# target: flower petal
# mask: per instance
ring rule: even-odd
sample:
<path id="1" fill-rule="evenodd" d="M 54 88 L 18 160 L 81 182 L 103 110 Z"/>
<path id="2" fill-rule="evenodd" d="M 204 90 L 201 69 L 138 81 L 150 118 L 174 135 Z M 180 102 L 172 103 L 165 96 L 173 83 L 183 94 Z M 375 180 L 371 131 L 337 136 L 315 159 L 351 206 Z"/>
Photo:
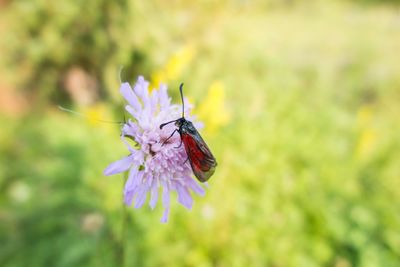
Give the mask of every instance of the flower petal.
<path id="1" fill-rule="evenodd" d="M 168 207 L 169 208 L 165 208 L 163 214 L 163 215 L 160 221 L 162 223 L 166 223 L 168 220 L 169 212 L 170 208 Z"/>
<path id="2" fill-rule="evenodd" d="M 134 137 L 139 133 L 139 126 L 137 124 L 130 121 L 124 125 L 122 129 L 122 134 L 124 135 L 128 135 Z"/>
<path id="3" fill-rule="evenodd" d="M 168 108 L 170 104 L 170 99 L 167 94 L 167 87 L 165 85 L 161 85 L 159 91 L 158 95 L 159 97 L 159 101 L 160 109 L 163 110 L 168 109 Z"/>
<path id="4" fill-rule="evenodd" d="M 126 146 L 131 153 L 135 153 L 136 151 L 137 150 L 133 148 L 127 141 L 125 135 L 121 135 L 121 139 L 122 141 Z"/>
<path id="5" fill-rule="evenodd" d="M 136 185 L 135 183 L 139 172 L 138 168 L 134 167 L 130 169 L 129 175 L 124 187 L 124 192 L 129 192 L 134 191 Z"/>
<path id="6" fill-rule="evenodd" d="M 148 100 L 149 91 L 148 93 L 148 90 L 149 82 L 146 81 L 143 76 L 139 76 L 137 81 L 133 89 L 137 96 L 139 96 L 145 105 L 145 107 Z"/>
<path id="7" fill-rule="evenodd" d="M 139 171 L 136 176 L 134 180 L 132 185 L 134 189 L 135 188 L 138 187 L 141 183 L 142 185 L 143 178 L 145 174 L 145 171 Z"/>
<path id="8" fill-rule="evenodd" d="M 153 115 L 157 112 L 158 104 L 158 90 L 153 90 L 150 97 L 151 108 L 151 112 L 153 116 L 155 116 Z"/>
<path id="9" fill-rule="evenodd" d="M 185 187 L 178 185 L 177 188 L 178 197 L 178 201 L 184 206 L 190 210 L 193 204 L 193 200 L 187 187 Z"/>
<path id="10" fill-rule="evenodd" d="M 153 209 L 154 209 L 156 205 L 158 198 L 158 189 L 157 185 L 153 183 L 151 190 L 151 195 L 149 204 L 152 210 Z"/>
<path id="11" fill-rule="evenodd" d="M 193 178 L 189 177 L 188 176 L 185 180 L 186 184 L 196 193 L 201 196 L 204 196 L 205 192 L 205 191 Z"/>
<path id="12" fill-rule="evenodd" d="M 161 219 L 162 224 L 163 223 L 166 223 L 168 219 L 169 212 L 170 206 L 170 194 L 168 186 L 165 184 L 163 188 L 162 195 L 162 202 L 164 207 L 164 211 L 163 216 Z"/>
<path id="13" fill-rule="evenodd" d="M 129 192 L 124 194 L 124 203 L 128 206 L 130 206 L 132 203 L 134 195 L 134 192 L 132 191 Z"/>
<path id="14" fill-rule="evenodd" d="M 132 107 L 135 111 L 140 111 L 141 109 L 141 105 L 137 97 L 134 93 L 132 89 L 129 84 L 130 83 L 124 82 L 126 83 L 122 83 L 120 88 L 120 92 L 127 101 Z"/>
<path id="15" fill-rule="evenodd" d="M 170 194 L 169 189 L 167 185 L 164 185 L 162 193 L 162 202 L 164 207 L 166 208 L 170 206 Z"/>
<path id="16" fill-rule="evenodd" d="M 143 178 L 144 174 L 144 171 L 140 171 L 139 172 L 137 168 L 131 168 L 128 179 L 125 185 L 124 190 L 124 201 L 126 205 L 130 206 L 136 193 L 138 192 L 138 186 L 141 182 Z"/>
<path id="17" fill-rule="evenodd" d="M 139 189 L 139 191 L 137 197 L 136 196 L 135 206 L 134 206 L 136 209 L 142 207 L 145 202 L 145 201 L 147 197 L 147 192 L 148 190 L 146 186 L 144 185 L 142 185 Z"/>
<path id="18" fill-rule="evenodd" d="M 131 154 L 130 155 L 122 159 L 112 163 L 104 170 L 104 175 L 108 176 L 111 175 L 123 172 L 129 169 L 134 161 L 134 156 L 135 155 Z"/>

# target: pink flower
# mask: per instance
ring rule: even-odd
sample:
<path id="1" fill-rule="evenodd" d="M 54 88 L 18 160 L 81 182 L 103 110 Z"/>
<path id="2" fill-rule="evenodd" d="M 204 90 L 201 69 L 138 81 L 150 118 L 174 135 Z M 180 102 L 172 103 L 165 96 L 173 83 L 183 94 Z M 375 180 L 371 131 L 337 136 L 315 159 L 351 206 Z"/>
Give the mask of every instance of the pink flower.
<path id="1" fill-rule="evenodd" d="M 170 124 L 160 129 L 160 124 L 179 118 L 181 114 L 181 106 L 170 104 L 166 86 L 160 86 L 159 90 L 153 90 L 150 95 L 148 88 L 149 84 L 143 77 L 139 76 L 133 90 L 128 83 L 123 83 L 120 88 L 121 93 L 128 103 L 126 110 L 134 117 L 123 125 L 121 138 L 129 150 L 129 155 L 109 165 L 104 172 L 105 176 L 124 172 L 129 170 L 129 176 L 124 188 L 124 198 L 126 205 L 132 205 L 136 208 L 140 208 L 146 201 L 148 195 L 150 195 L 149 205 L 153 209 L 157 203 L 160 190 L 164 213 L 160 222 L 167 222 L 170 206 L 170 195 L 172 191 L 177 191 L 178 202 L 189 209 L 192 207 L 193 201 L 190 190 L 200 195 L 204 195 L 205 191 L 192 177 L 192 171 L 183 145 L 179 147 L 180 138 L 177 133 L 164 144 L 163 143 L 175 129 L 174 125 Z M 185 103 L 187 118 L 190 119 L 190 107 Z M 133 147 L 128 143 L 127 138 L 135 141 L 137 146 Z"/>

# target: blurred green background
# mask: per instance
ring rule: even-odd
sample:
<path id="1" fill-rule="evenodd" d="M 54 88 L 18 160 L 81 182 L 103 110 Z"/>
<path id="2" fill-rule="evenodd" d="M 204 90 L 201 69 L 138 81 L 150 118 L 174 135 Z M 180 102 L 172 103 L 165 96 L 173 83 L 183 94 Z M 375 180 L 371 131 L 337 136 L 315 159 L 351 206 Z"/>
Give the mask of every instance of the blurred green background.
<path id="1" fill-rule="evenodd" d="M 400 24 L 399 1 L 238 0 L 227 1 L 176 1 L 91 0 L 85 1 L 1 0 L 0 8 L 0 266 L 271 266 L 275 267 L 306 266 L 400 266 Z M 119 80 L 134 82 L 141 73 L 156 86 L 161 82 L 167 83 L 174 101 L 179 104 L 178 85 L 183 80 L 186 85 L 185 94 L 195 106 L 194 113 L 206 124 L 202 133 L 220 163 L 204 198 L 196 196 L 191 212 L 174 202 L 168 224 L 160 224 L 161 205 L 152 212 L 148 206 L 138 210 L 122 207 L 123 175 L 105 177 L 102 172 L 109 163 L 123 157 L 127 152 L 119 137 L 119 125 L 97 123 L 95 119 L 122 120 L 124 102 L 119 93 Z M 59 111 L 58 104 L 88 115 L 89 120 Z"/>

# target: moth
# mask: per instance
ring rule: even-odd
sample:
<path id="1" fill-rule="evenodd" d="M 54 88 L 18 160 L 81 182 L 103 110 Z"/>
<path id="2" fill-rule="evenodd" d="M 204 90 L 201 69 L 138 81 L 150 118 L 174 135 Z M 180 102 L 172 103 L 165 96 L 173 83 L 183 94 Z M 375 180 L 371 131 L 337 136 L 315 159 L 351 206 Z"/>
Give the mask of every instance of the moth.
<path id="1" fill-rule="evenodd" d="M 182 117 L 178 119 L 167 122 L 160 125 L 160 129 L 169 124 L 175 122 L 176 128 L 172 133 L 164 142 L 168 141 L 177 131 L 179 133 L 181 142 L 179 147 L 183 144 L 189 161 L 194 174 L 200 182 L 206 182 L 214 174 L 217 164 L 216 160 L 206 143 L 201 136 L 191 121 L 186 120 L 184 116 L 183 86 L 182 82 L 179 87 L 182 104 Z"/>

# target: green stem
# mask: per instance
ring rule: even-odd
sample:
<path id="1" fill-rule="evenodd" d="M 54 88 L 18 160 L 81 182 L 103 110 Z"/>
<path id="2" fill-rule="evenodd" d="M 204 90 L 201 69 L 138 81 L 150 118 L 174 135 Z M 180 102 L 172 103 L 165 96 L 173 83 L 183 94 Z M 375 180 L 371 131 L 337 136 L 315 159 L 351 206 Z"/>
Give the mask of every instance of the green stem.
<path id="1" fill-rule="evenodd" d="M 127 224 L 129 223 L 129 219 L 126 205 L 125 204 L 123 200 L 122 202 L 121 223 L 121 232 L 120 243 L 119 248 L 117 254 L 119 265 L 119 266 L 123 267 L 126 266 L 126 260 L 127 252 L 126 254 L 127 238 Z M 122 192 L 123 192 L 125 184 L 128 178 L 128 173 L 124 173 L 124 181 L 122 187 Z"/>

